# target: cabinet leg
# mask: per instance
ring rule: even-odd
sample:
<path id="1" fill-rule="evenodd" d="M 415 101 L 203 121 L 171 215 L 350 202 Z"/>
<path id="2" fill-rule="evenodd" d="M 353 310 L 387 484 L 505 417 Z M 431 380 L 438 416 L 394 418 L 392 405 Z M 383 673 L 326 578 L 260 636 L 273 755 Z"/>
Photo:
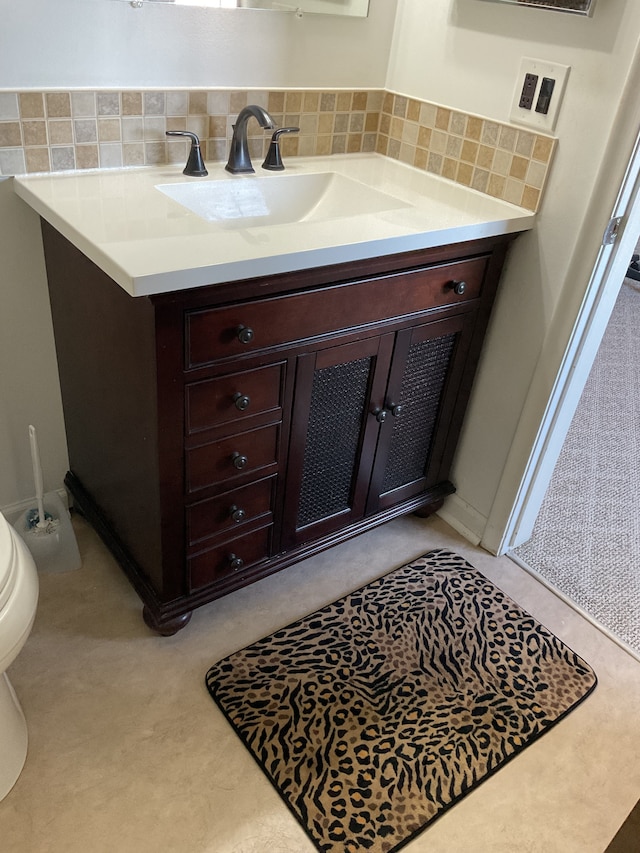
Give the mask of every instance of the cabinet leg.
<path id="1" fill-rule="evenodd" d="M 191 618 L 192 614 L 191 612 L 186 613 L 165 621 L 159 622 L 146 605 L 144 605 L 142 613 L 145 624 L 152 630 L 163 636 L 172 636 L 187 625 Z"/>
<path id="2" fill-rule="evenodd" d="M 414 515 L 415 515 L 421 518 L 426 518 L 438 511 L 442 506 L 444 502 L 444 498 L 429 503 L 423 506 L 414 511 Z"/>

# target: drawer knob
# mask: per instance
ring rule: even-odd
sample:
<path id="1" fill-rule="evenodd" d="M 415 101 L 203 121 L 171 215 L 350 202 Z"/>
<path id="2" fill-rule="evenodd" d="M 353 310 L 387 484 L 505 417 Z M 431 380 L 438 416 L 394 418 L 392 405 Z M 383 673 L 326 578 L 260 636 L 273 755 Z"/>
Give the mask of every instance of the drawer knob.
<path id="1" fill-rule="evenodd" d="M 248 395 L 244 395 L 237 391 L 233 396 L 234 405 L 238 411 L 244 412 L 249 407 L 250 403 L 250 398 Z"/>
<path id="2" fill-rule="evenodd" d="M 465 281 L 459 280 L 455 280 L 450 282 L 449 286 L 453 291 L 457 295 L 463 295 L 466 291 L 467 286 Z"/>
<path id="3" fill-rule="evenodd" d="M 228 561 L 230 568 L 234 571 L 238 571 L 243 567 L 244 563 L 243 559 L 239 557 L 233 553 L 228 554 Z"/>
<path id="4" fill-rule="evenodd" d="M 390 412 L 393 417 L 398 417 L 402 413 L 403 409 L 403 404 L 395 404 L 391 403 L 388 408 Z"/>
<path id="5" fill-rule="evenodd" d="M 253 330 L 249 327 L 241 325 L 236 328 L 236 336 L 239 341 L 243 344 L 247 344 L 251 342 L 254 338 L 254 334 Z"/>
<path id="6" fill-rule="evenodd" d="M 233 466 L 237 469 L 242 470 L 246 466 L 248 462 L 248 458 L 238 452 L 234 452 L 231 457 Z"/>
<path id="7" fill-rule="evenodd" d="M 233 504 L 229 509 L 229 514 L 232 520 L 236 523 L 238 523 L 244 520 L 246 516 L 245 510 Z"/>

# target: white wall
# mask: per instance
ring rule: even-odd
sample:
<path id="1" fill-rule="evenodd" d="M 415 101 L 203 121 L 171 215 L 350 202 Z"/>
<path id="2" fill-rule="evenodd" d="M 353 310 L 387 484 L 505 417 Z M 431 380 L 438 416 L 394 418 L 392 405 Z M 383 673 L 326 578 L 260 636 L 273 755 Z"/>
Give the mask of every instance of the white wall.
<path id="1" fill-rule="evenodd" d="M 380 87 L 384 85 L 396 5 L 395 0 L 372 0 L 368 18 L 339 18 L 335 16 L 305 15 L 298 19 L 294 13 L 245 9 L 233 10 L 186 7 L 162 3 L 146 3 L 136 10 L 125 0 L 31 0 L 27 2 L 0 0 L 0 17 L 3 33 L 0 54 L 0 83 L 3 89 L 35 88 L 236 87 Z"/>
<path id="2" fill-rule="evenodd" d="M 535 424 L 519 421 L 536 370 L 547 369 L 548 336 L 560 298 L 568 316 L 561 333 L 568 335 L 587 281 L 585 277 L 596 256 L 610 201 L 591 198 L 640 31 L 640 4 L 635 0 L 599 0 L 592 19 L 545 10 L 471 0 L 439 0 L 425 7 L 423 0 L 403 0 L 398 14 L 387 83 L 388 88 L 508 122 L 521 56 L 545 59 L 572 66 L 556 130 L 559 144 L 535 231 L 519 238 L 510 255 L 452 476 L 458 488 L 458 511 L 479 539 L 496 500 L 508 511 L 527 460 L 527 446 L 522 448 L 519 472 L 511 470 L 508 483 L 502 474 L 508 454 L 519 429 L 535 433 Z M 578 238 L 589 227 L 597 234 L 583 252 L 591 256 L 578 266 L 575 252 Z"/>
<path id="3" fill-rule="evenodd" d="M 138 11 L 122 0 L 31 0 L 24 2 L 0 0 L 0 83 L 4 90 L 89 88 L 200 87 L 312 87 L 375 88 L 384 86 L 395 14 L 395 0 L 371 0 L 370 16 L 364 20 L 308 15 L 300 19 L 289 13 L 248 10 L 217 10 L 146 4 Z M 46 491 L 61 487 L 68 465 L 59 386 L 38 219 L 12 192 L 10 180 L 0 180 L 0 508 L 9 508 L 34 496 L 27 428 L 33 422 L 38 430 Z"/>

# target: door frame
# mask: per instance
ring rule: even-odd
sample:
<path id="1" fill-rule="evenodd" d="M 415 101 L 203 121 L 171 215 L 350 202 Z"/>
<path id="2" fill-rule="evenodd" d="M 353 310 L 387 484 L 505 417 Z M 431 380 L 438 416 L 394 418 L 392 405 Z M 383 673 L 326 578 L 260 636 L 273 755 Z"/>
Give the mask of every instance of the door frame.
<path id="1" fill-rule="evenodd" d="M 545 340 L 540 357 L 481 543 L 486 549 L 495 554 L 506 553 L 529 539 L 565 439 L 640 234 L 640 97 L 640 55 L 636 53 L 623 92 L 574 256 L 577 280 L 588 282 L 580 304 L 568 331 L 565 311 L 557 311 Z M 612 245 L 603 242 L 609 221 L 621 217 L 616 240 Z M 567 342 L 557 361 L 557 340 Z M 581 277 L 580 268 L 585 262 L 589 265 Z M 532 436 L 532 424 L 538 425 Z M 554 377 L 549 388 L 549 375 Z"/>

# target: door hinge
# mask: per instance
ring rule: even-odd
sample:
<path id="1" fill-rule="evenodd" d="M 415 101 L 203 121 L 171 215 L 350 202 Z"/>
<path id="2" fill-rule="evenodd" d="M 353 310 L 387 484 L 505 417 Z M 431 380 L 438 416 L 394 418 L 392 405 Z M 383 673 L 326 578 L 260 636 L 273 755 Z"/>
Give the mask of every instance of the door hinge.
<path id="1" fill-rule="evenodd" d="M 610 220 L 606 228 L 603 236 L 602 245 L 611 245 L 615 243 L 619 235 L 620 229 L 622 223 L 623 217 L 615 217 Z"/>

